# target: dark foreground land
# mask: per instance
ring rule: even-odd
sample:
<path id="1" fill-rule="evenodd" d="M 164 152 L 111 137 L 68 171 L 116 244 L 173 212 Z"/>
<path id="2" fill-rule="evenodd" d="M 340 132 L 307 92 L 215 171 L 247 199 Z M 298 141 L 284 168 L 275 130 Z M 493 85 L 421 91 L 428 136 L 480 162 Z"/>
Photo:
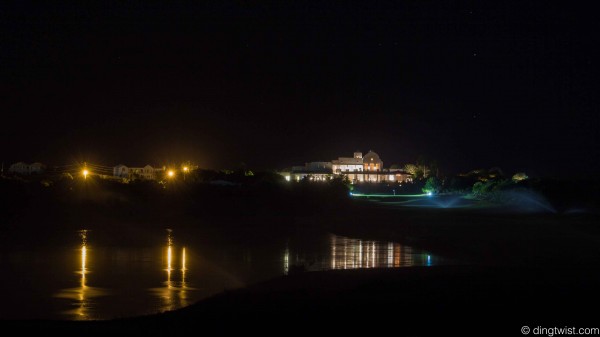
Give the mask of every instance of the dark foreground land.
<path id="1" fill-rule="evenodd" d="M 227 292 L 178 311 L 138 318 L 98 322 L 21 321 L 4 324 L 40 332 L 59 330 L 79 335 L 98 334 L 172 334 L 185 332 L 203 334 L 214 332 L 229 335 L 239 332 L 267 335 L 332 333 L 337 335 L 358 332 L 371 334 L 387 332 L 396 335 L 468 335 L 483 336 L 492 335 L 519 336 L 523 326 L 565 327 L 598 327 L 597 309 L 599 294 L 600 274 L 596 268 L 483 267 L 455 266 L 451 267 L 431 267 L 353 271 L 339 271 L 304 273 L 276 279 L 243 289 Z"/>
<path id="2" fill-rule="evenodd" d="M 266 188 L 255 190 L 192 190 L 157 192 L 152 190 L 132 193 L 95 186 L 93 192 L 88 185 L 80 191 L 49 197 L 37 192 L 22 198 L 28 202 L 26 206 L 10 208 L 12 213 L 4 221 L 2 241 L 6 250 L 21 241 L 10 239 L 35 231 L 39 234 L 31 240 L 52 240 L 51 233 L 58 230 L 71 231 L 81 228 L 81 224 L 127 243 L 140 231 L 174 224 L 195 230 L 198 236 L 218 237 L 220 233 L 226 233 L 229 240 L 252 240 L 299 231 L 328 231 L 340 235 L 405 243 L 457 261 L 459 265 L 378 270 L 366 270 L 296 273 L 245 288 L 224 293 L 177 311 L 152 316 L 99 322 L 20 321 L 2 323 L 6 326 L 16 326 L 23 331 L 36 330 L 41 333 L 57 329 L 79 334 L 158 334 L 169 335 L 180 332 L 208 333 L 215 330 L 224 334 L 232 334 L 240 330 L 265 334 L 387 332 L 396 335 L 521 335 L 521 327 L 600 327 L 597 310 L 600 299 L 600 222 L 595 211 L 572 212 L 566 207 L 555 212 L 513 212 L 509 209 L 491 208 L 408 208 L 372 200 L 353 200 L 336 190 L 313 191 Z"/>

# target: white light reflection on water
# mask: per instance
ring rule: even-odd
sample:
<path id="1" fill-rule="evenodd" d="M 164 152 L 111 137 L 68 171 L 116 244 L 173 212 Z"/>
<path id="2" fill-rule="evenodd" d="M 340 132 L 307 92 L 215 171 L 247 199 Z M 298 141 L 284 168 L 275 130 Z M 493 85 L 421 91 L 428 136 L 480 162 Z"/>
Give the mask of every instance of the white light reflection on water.
<path id="1" fill-rule="evenodd" d="M 435 259 L 431 255 L 424 252 L 416 251 L 411 247 L 392 242 L 367 241 L 332 235 L 330 239 L 330 250 L 331 254 L 328 261 L 323 263 L 323 266 L 331 266 L 323 269 L 348 269 L 371 268 L 386 268 L 420 266 L 428 266 L 435 265 Z"/>

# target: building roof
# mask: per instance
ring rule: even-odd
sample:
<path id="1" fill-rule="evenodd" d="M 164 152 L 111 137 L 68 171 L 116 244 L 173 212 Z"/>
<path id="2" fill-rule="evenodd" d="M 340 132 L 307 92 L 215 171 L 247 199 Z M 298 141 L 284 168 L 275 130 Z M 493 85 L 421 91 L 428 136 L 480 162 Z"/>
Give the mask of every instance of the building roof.
<path id="1" fill-rule="evenodd" d="M 373 163 L 377 162 L 382 163 L 382 161 L 377 153 L 373 152 L 374 151 L 370 151 L 365 155 L 363 157 L 363 162 L 375 162 Z"/>
<path id="2" fill-rule="evenodd" d="M 363 161 L 361 158 L 340 157 L 336 160 L 333 160 L 332 163 L 338 165 L 362 165 Z"/>

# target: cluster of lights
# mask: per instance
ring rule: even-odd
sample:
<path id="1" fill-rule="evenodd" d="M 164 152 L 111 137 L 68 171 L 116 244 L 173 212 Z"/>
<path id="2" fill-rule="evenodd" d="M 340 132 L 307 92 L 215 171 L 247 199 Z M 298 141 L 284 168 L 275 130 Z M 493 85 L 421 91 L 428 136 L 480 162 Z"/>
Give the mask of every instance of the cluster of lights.
<path id="1" fill-rule="evenodd" d="M 81 173 L 85 180 L 88 176 L 89 175 L 92 173 L 86 168 L 88 167 L 86 167 L 82 169 Z M 171 169 L 170 168 L 167 172 L 167 177 L 170 178 L 174 178 L 175 176 L 175 170 Z M 182 169 L 182 170 L 184 174 L 184 178 L 185 180 L 185 175 L 187 172 L 188 174 L 190 170 L 188 166 L 184 166 Z"/>
<path id="2" fill-rule="evenodd" d="M 175 170 L 171 169 L 170 168 L 167 172 L 167 177 L 171 179 L 175 177 L 176 173 Z M 184 178 L 185 180 L 185 176 L 190 170 L 188 166 L 184 166 L 183 168 L 182 166 L 182 170 L 184 174 Z"/>

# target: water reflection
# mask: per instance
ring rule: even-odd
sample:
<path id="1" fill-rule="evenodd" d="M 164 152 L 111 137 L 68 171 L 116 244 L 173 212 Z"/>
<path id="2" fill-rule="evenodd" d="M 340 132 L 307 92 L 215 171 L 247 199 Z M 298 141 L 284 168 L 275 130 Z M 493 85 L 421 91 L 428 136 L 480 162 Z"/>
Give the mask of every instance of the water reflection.
<path id="1" fill-rule="evenodd" d="M 289 273 L 289 249 L 290 248 L 286 247 L 283 258 L 283 273 L 284 275 L 288 275 Z"/>
<path id="2" fill-rule="evenodd" d="M 413 251 L 412 247 L 390 242 L 367 241 L 332 235 L 330 241 L 331 250 L 330 263 L 330 269 L 383 268 L 421 266 L 429 266 L 433 264 L 431 256 L 426 253 Z"/>
<path id="3" fill-rule="evenodd" d="M 180 299 L 180 303 L 183 307 L 188 305 L 187 300 L 187 292 L 186 273 L 187 269 L 186 268 L 186 250 L 184 246 L 182 249 L 181 277 L 181 288 L 179 294 Z"/>
<path id="4" fill-rule="evenodd" d="M 188 270 L 186 264 L 188 261 L 185 247 L 182 247 L 181 251 L 180 272 L 180 278 L 178 281 L 177 278 L 176 271 L 174 267 L 176 264 L 174 257 L 174 252 L 176 249 L 174 245 L 173 231 L 171 229 L 167 229 L 166 264 L 165 268 L 166 276 L 166 280 L 163 284 L 164 286 L 158 289 L 154 289 L 162 300 L 160 311 L 170 311 L 188 305 L 188 298 L 187 293 L 190 289 L 187 285 L 186 274 Z"/>
<path id="5" fill-rule="evenodd" d="M 427 266 L 445 264 L 446 260 L 397 243 L 355 239 L 339 236 L 309 234 L 304 236 L 276 237 L 266 245 L 257 245 L 254 241 L 247 244 L 211 244 L 210 240 L 201 244 L 190 240 L 183 231 L 175 238 L 172 230 L 158 232 L 160 239 L 152 248 L 102 246 L 95 234 L 91 238 L 88 231 L 79 232 L 78 242 L 71 248 L 59 247 L 54 255 L 43 261 L 48 261 L 47 265 L 41 266 L 35 259 L 41 259 L 42 255 L 33 255 L 34 259 L 25 261 L 14 260 L 13 264 L 28 266 L 27 271 L 38 268 L 44 288 L 39 286 L 34 292 L 16 278 L 11 285 L 20 291 L 14 295 L 31 294 L 16 316 L 27 318 L 109 319 L 174 310 L 221 291 L 255 283 L 285 274 L 332 269 L 387 268 L 410 266 Z M 34 316 L 28 311 L 33 305 L 49 315 Z M 61 299 L 41 304 L 43 299 L 52 295 Z M 13 266 L 0 260 L 0 267 Z M 180 235 L 190 241 L 179 240 Z"/>
<path id="6" fill-rule="evenodd" d="M 72 316 L 73 319 L 86 320 L 94 318 L 89 314 L 93 311 L 94 303 L 92 299 L 95 297 L 103 295 L 103 291 L 101 289 L 87 286 L 87 274 L 92 273 L 88 268 L 89 250 L 87 242 L 89 231 L 87 230 L 81 230 L 79 233 L 81 240 L 81 246 L 78 252 L 80 263 L 80 268 L 75 272 L 80 275 L 79 277 L 79 287 L 64 289 L 55 295 L 55 297 L 68 299 L 72 301 L 72 305 L 77 307 L 76 309 L 65 312 L 67 315 Z"/>
<path id="7" fill-rule="evenodd" d="M 88 317 L 87 313 L 86 292 L 87 287 L 86 284 L 86 277 L 87 269 L 86 271 L 87 253 L 87 247 L 85 241 L 81 248 L 81 279 L 80 283 L 81 283 L 80 289 L 79 296 L 80 305 L 77 311 L 77 315 L 82 319 L 87 319 Z"/>

